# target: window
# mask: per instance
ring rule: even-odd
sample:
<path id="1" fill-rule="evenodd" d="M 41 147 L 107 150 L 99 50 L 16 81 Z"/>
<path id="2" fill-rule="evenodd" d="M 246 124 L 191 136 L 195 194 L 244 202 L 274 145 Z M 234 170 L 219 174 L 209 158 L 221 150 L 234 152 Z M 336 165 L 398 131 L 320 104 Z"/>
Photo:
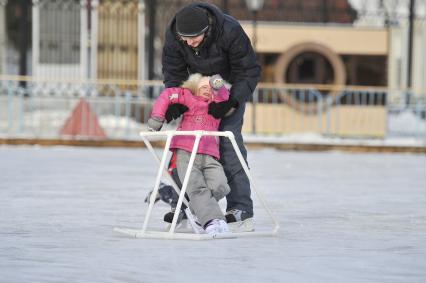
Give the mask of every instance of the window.
<path id="1" fill-rule="evenodd" d="M 71 1 L 63 1 L 59 2 L 43 1 L 40 5 L 39 13 L 40 17 L 40 29 L 39 33 L 40 39 L 40 63 L 51 64 L 76 64 L 80 62 L 80 6 L 78 1 L 73 0 Z"/>

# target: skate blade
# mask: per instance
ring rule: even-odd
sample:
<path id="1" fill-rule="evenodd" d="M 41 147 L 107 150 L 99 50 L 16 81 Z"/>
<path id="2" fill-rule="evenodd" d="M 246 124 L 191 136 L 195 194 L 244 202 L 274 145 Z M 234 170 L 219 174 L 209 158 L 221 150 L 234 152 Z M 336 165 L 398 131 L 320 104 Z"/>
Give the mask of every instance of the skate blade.
<path id="1" fill-rule="evenodd" d="M 253 218 L 248 218 L 243 221 L 239 221 L 230 223 L 228 223 L 228 226 L 231 232 L 237 233 L 242 232 L 252 232 L 255 230 Z"/>

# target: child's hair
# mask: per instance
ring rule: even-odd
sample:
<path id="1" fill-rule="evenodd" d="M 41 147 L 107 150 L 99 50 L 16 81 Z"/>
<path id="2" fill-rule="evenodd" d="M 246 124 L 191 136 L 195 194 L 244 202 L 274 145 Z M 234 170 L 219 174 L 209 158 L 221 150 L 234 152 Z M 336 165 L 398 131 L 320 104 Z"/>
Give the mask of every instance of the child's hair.
<path id="1" fill-rule="evenodd" d="M 196 74 L 191 74 L 187 80 L 181 85 L 181 87 L 189 89 L 195 96 L 197 94 L 198 86 L 198 85 L 203 77 L 204 76 L 199 73 L 194 73 Z"/>
<path id="2" fill-rule="evenodd" d="M 229 91 L 231 88 L 231 84 L 221 78 L 220 75 L 207 76 L 203 76 L 203 75 L 199 73 L 195 73 L 190 75 L 186 81 L 181 85 L 181 87 L 189 89 L 192 93 L 193 95 L 197 95 L 198 88 L 200 83 L 202 79 L 207 78 L 210 80 L 213 80 L 218 77 L 221 81 L 222 82 L 222 86 L 225 86 Z M 216 89 L 213 87 L 214 90 L 218 90 Z"/>

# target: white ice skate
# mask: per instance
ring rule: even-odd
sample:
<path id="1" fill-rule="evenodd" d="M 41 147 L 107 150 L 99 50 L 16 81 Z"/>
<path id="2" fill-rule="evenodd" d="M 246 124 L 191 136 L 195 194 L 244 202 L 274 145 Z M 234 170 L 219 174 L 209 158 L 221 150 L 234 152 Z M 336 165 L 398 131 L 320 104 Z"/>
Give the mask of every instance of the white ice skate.
<path id="1" fill-rule="evenodd" d="M 225 216 L 230 230 L 233 232 L 252 232 L 255 230 L 255 226 L 253 217 L 244 211 L 236 209 L 232 209 L 228 211 L 227 211 Z"/>
<path id="2" fill-rule="evenodd" d="M 215 236 L 219 234 L 228 233 L 230 232 L 228 225 L 224 220 L 220 219 L 212 219 L 205 229 L 205 231 L 207 234 Z"/>
<path id="3" fill-rule="evenodd" d="M 253 218 L 247 218 L 246 220 L 240 221 L 229 223 L 228 222 L 229 229 L 233 232 L 251 232 L 255 231 L 255 227 Z"/>

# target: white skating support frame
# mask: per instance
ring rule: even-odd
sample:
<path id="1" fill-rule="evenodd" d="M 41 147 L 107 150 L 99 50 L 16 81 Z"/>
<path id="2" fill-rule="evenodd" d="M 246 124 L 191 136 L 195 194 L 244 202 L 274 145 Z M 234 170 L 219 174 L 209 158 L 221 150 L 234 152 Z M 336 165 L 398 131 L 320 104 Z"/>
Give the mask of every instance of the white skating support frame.
<path id="1" fill-rule="evenodd" d="M 278 233 L 279 225 L 256 186 L 250 173 L 247 165 L 239 149 L 232 132 L 188 131 L 162 131 L 158 132 L 141 132 L 140 134 L 146 146 L 160 164 L 152 194 L 151 194 L 147 213 L 146 213 L 142 229 L 114 228 L 115 231 L 138 238 L 171 239 L 202 240 L 213 239 L 265 236 L 272 236 Z M 233 233 L 232 232 L 215 235 L 175 232 L 179 212 L 183 203 L 188 204 L 184 196 L 186 191 L 190 173 L 192 169 L 199 143 L 202 136 L 216 136 L 229 138 L 244 170 L 247 175 L 251 185 L 252 190 L 256 193 L 257 197 L 268 214 L 272 221 L 273 229 L 266 231 L 260 231 Z M 176 211 L 173 218 L 172 223 L 168 232 L 162 231 L 150 231 L 147 229 L 154 204 L 159 189 L 160 181 L 163 175 L 167 177 L 179 195 Z M 172 137 L 178 135 L 190 135 L 195 136 L 194 146 L 191 154 L 187 170 L 183 181 L 181 191 L 177 186 L 168 173 L 166 167 L 166 162 L 171 143 Z M 148 137 L 166 137 L 166 144 L 160 161 L 149 140 Z"/>

